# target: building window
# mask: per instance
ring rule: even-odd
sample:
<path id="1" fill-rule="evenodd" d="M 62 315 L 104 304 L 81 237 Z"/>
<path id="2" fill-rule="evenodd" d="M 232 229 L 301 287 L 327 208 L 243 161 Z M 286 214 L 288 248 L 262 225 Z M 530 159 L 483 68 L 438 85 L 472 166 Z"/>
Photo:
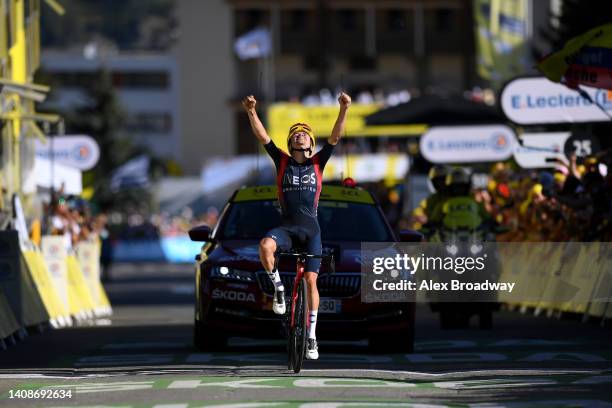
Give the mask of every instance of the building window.
<path id="1" fill-rule="evenodd" d="M 243 9 L 235 11 L 234 19 L 235 23 L 235 35 L 240 36 L 260 26 L 264 26 L 268 24 L 267 17 L 268 17 L 264 10 L 258 9 Z"/>
<path id="2" fill-rule="evenodd" d="M 159 71 L 153 71 L 149 72 L 113 72 L 112 76 L 114 88 L 141 88 L 152 89 L 150 88 L 165 89 L 169 87 L 169 76 L 167 72 Z"/>
<path id="3" fill-rule="evenodd" d="M 293 31 L 306 31 L 307 21 L 307 10 L 292 10 L 290 13 L 289 28 Z"/>
<path id="4" fill-rule="evenodd" d="M 386 26 L 388 31 L 393 32 L 401 32 L 407 30 L 407 12 L 404 10 L 388 10 L 386 17 Z"/>
<path id="5" fill-rule="evenodd" d="M 367 71 L 376 70 L 376 58 L 365 56 L 354 56 L 356 57 L 351 57 L 349 61 L 349 65 L 350 69 L 354 70 Z"/>
<path id="6" fill-rule="evenodd" d="M 357 20 L 357 11 L 353 9 L 344 9 L 337 12 L 338 16 L 338 20 L 341 30 L 346 31 L 355 31 L 358 25 Z"/>
<path id="7" fill-rule="evenodd" d="M 128 132 L 139 133 L 143 133 L 166 134 L 171 132 L 172 128 L 172 118 L 171 114 L 162 112 L 160 113 L 152 113 L 138 113 L 129 115 L 126 119 L 125 128 Z"/>
<path id="8" fill-rule="evenodd" d="M 437 31 L 452 31 L 452 11 L 448 9 L 438 9 L 435 13 L 435 26 Z"/>

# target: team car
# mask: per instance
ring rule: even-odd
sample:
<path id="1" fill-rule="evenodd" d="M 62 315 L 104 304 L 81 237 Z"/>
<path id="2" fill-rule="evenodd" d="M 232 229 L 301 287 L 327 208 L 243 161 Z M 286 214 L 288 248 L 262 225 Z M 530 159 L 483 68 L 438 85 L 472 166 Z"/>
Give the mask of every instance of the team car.
<path id="1" fill-rule="evenodd" d="M 204 242 L 195 262 L 196 294 L 194 328 L 194 344 L 201 351 L 221 349 L 227 345 L 227 339 L 232 336 L 261 337 L 281 336 L 283 319 L 272 312 L 274 287 L 259 261 L 258 244 L 265 233 L 280 224 L 281 219 L 276 186 L 245 187 L 235 191 L 225 206 L 215 227 L 201 226 L 193 228 L 188 232 L 192 240 Z M 389 352 L 412 352 L 414 342 L 415 304 L 410 302 L 398 303 L 364 303 L 361 298 L 361 242 L 392 242 L 398 240 L 373 195 L 359 187 L 324 185 L 319 198 L 318 217 L 322 232 L 323 252 L 333 254 L 335 266 L 332 274 L 329 265 L 322 264 L 317 283 L 321 299 L 319 308 L 318 333 L 320 339 L 369 339 L 369 346 L 374 350 Z M 295 265 L 281 259 L 279 270 L 286 292 L 291 294 Z M 420 233 L 407 230 L 400 233 L 401 241 L 417 241 L 421 239 Z"/>

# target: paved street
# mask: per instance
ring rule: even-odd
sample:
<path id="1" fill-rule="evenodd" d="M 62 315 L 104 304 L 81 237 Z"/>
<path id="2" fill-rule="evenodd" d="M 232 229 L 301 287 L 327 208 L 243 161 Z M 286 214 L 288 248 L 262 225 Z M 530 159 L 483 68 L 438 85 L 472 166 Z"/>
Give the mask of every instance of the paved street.
<path id="1" fill-rule="evenodd" d="M 496 407 L 509 406 L 612 407 L 612 331 L 594 325 L 502 312 L 496 315 L 495 328 L 489 332 L 477 329 L 444 331 L 439 329 L 437 317 L 424 305 L 417 309 L 417 342 L 415 354 L 405 355 L 368 354 L 365 342 L 320 342 L 321 361 L 307 361 L 300 375 L 287 372 L 283 340 L 231 339 L 229 351 L 221 353 L 201 353 L 192 348 L 193 290 L 192 266 L 142 265 L 117 265 L 113 281 L 106 286 L 114 308 L 113 318 L 99 320 L 91 326 L 50 331 L 30 337 L 0 354 L 0 406 L 44 406 L 189 407 L 214 405 L 220 407 L 336 407 L 393 406 L 410 407 L 465 406 Z M 28 394 L 17 390 L 70 390 L 72 397 L 63 399 L 9 398 Z"/>

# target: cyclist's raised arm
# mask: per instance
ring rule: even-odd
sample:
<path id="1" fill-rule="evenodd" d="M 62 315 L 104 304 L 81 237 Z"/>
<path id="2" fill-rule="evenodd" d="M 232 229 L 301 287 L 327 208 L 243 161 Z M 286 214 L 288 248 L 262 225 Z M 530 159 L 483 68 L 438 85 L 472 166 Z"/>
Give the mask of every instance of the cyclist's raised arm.
<path id="1" fill-rule="evenodd" d="M 254 134 L 261 143 L 265 145 L 270 142 L 270 138 L 266 130 L 258 116 L 255 107 L 257 101 L 253 95 L 249 95 L 242 100 L 242 104 L 246 112 L 247 112 L 251 127 Z"/>
<path id="2" fill-rule="evenodd" d="M 341 137 L 345 130 L 346 114 L 348 109 L 351 104 L 351 97 L 347 94 L 343 92 L 339 96 L 338 100 L 340 104 L 340 108 L 339 113 L 331 134 L 328 139 L 328 143 L 332 145 L 336 145 L 339 141 Z"/>

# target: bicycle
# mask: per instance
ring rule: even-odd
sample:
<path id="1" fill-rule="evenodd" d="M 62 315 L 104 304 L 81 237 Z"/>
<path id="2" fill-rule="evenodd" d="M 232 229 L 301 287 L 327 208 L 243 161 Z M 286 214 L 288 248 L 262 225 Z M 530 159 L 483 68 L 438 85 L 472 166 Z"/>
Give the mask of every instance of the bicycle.
<path id="1" fill-rule="evenodd" d="M 329 263 L 329 269 L 330 273 L 334 273 L 335 266 L 333 254 L 327 255 L 314 255 L 293 250 L 289 252 L 278 252 L 275 257 L 275 268 L 278 269 L 278 263 L 281 257 L 289 257 L 296 258 L 296 273 L 291 293 L 290 303 L 284 315 L 284 325 L 286 329 L 287 338 L 288 368 L 296 373 L 300 373 L 303 363 L 306 346 L 307 332 L 309 324 L 307 309 L 308 309 L 308 299 L 307 284 L 304 277 L 306 260 L 309 258 L 320 258 L 322 261 L 327 260 Z"/>

